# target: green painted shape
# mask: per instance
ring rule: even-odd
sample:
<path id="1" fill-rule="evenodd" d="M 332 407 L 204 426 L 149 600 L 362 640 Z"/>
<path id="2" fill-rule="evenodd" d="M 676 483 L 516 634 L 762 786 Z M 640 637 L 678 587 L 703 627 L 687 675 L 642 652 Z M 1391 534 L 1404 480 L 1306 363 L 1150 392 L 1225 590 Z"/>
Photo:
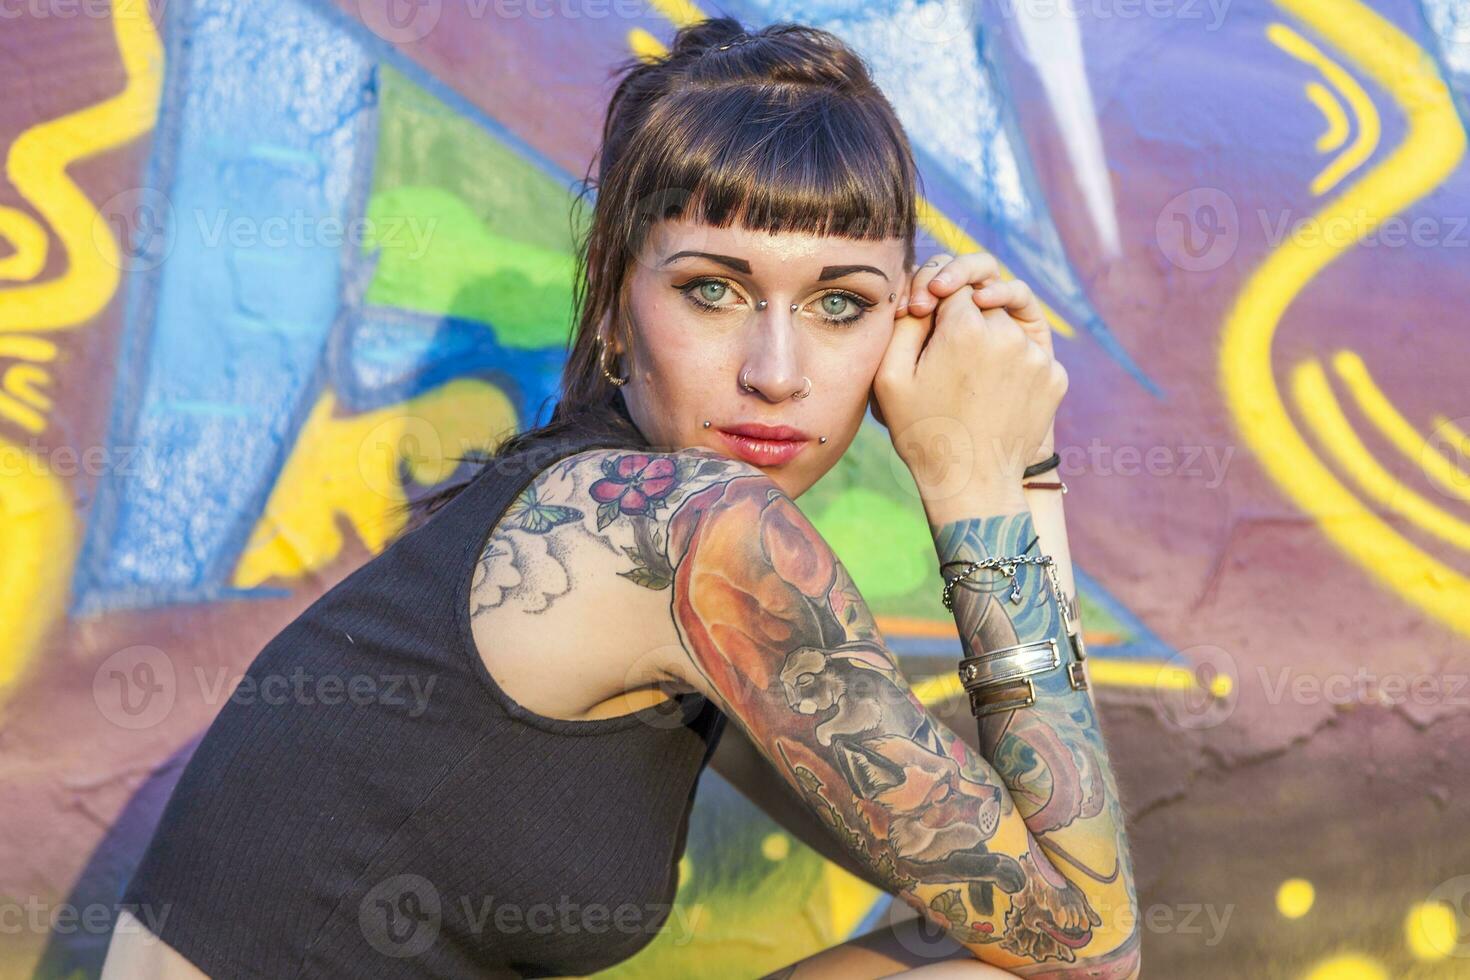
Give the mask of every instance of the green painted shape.
<path id="1" fill-rule="evenodd" d="M 367 302 L 434 315 L 462 317 L 491 324 L 500 343 L 521 349 L 564 345 L 571 326 L 575 244 L 570 212 L 575 211 L 579 229 L 586 208 L 562 184 L 478 125 L 389 67 L 379 65 L 379 125 L 373 185 L 367 209 L 371 234 L 364 237 L 365 254 L 380 248 Z"/>
<path id="2" fill-rule="evenodd" d="M 939 600 L 943 582 L 938 571 L 938 559 L 914 481 L 894 450 L 886 429 L 866 421 L 839 462 L 796 501 L 799 507 L 826 538 L 849 571 L 875 615 L 949 620 L 952 615 Z M 855 516 L 866 512 L 874 519 L 861 530 L 851 526 Z M 889 507 L 880 510 L 873 498 L 885 499 Z"/>
<path id="3" fill-rule="evenodd" d="M 812 521 L 837 553 L 866 600 L 873 606 L 892 597 L 901 597 L 919 590 L 930 578 L 931 566 L 938 563 L 923 512 L 871 489 L 858 487 L 845 490 Z"/>
<path id="4" fill-rule="evenodd" d="M 453 316 L 487 323 L 494 328 L 498 342 L 507 347 L 538 348 L 564 345 L 571 324 L 573 263 L 571 256 L 494 234 L 460 200 L 437 188 L 415 187 L 382 192 L 371 199 L 367 213 L 371 227 L 383 233 L 378 265 L 366 295 L 367 302 L 442 316 Z M 421 240 L 406 232 L 393 236 L 390 229 L 410 227 L 409 221 L 417 222 Z M 364 240 L 367 250 L 380 246 L 371 235 Z"/>

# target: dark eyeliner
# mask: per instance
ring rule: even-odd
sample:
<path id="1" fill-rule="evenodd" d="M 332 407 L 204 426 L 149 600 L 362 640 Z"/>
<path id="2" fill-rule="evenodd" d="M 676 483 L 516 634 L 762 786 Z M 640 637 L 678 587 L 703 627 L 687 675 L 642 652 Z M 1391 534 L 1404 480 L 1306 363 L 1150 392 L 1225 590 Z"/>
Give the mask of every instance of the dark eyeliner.
<path id="1" fill-rule="evenodd" d="M 877 303 L 850 291 L 839 289 L 834 289 L 822 294 L 818 301 L 834 295 L 845 297 L 858 307 L 858 312 L 846 318 L 831 317 L 821 312 L 817 315 L 830 326 L 847 327 L 857 322 Z M 727 280 L 717 277 L 700 277 L 683 284 L 671 286 L 683 294 L 692 303 L 699 308 L 711 312 L 726 312 L 733 308 L 712 305 L 698 297 L 694 292 L 701 286 L 712 282 L 721 284 L 734 291 L 733 287 Z"/>
<path id="2" fill-rule="evenodd" d="M 825 314 L 818 314 L 831 325 L 842 327 L 851 326 L 863 317 L 869 309 L 877 305 L 877 303 L 854 293 L 838 289 L 823 294 L 822 299 L 834 295 L 841 296 L 848 299 L 859 307 L 859 311 L 851 316 L 844 318 L 838 318 L 830 317 Z"/>
<path id="3" fill-rule="evenodd" d="M 728 281 L 717 277 L 701 277 L 684 284 L 671 287 L 684 294 L 687 299 L 699 308 L 713 312 L 728 312 L 733 307 L 723 307 L 712 305 L 696 296 L 694 292 L 698 287 L 712 282 L 727 286 L 733 293 L 733 288 Z"/>

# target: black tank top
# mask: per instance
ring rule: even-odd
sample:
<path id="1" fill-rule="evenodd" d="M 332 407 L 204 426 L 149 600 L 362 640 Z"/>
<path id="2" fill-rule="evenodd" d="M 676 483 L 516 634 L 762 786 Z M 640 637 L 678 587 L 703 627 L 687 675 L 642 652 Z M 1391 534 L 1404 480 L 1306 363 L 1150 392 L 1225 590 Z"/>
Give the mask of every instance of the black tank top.
<path id="1" fill-rule="evenodd" d="M 212 978 L 583 976 L 623 961 L 677 921 L 670 917 L 696 784 L 722 732 L 726 716 L 701 694 L 690 694 L 620 717 L 582 721 L 547 718 L 520 706 L 498 686 L 476 651 L 467 609 L 474 566 L 498 517 L 538 470 L 607 439 L 576 430 L 540 447 L 532 462 L 491 462 L 447 504 L 321 596 L 262 649 L 201 740 L 162 813 L 160 824 L 121 902 Z"/>

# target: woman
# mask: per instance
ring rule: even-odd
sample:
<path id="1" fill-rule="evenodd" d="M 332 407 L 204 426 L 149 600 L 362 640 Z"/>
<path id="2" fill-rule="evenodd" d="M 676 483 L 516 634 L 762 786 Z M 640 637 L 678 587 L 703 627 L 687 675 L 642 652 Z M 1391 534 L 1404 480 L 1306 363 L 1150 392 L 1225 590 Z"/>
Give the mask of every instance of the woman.
<path id="1" fill-rule="evenodd" d="M 786 976 L 1136 976 L 1133 886 L 1117 793 L 1088 693 L 1057 670 L 1033 676 L 1034 704 L 986 714 L 981 759 L 913 695 L 845 568 L 792 502 L 838 461 L 873 403 L 915 479 L 942 561 L 1030 555 L 1011 567 L 963 568 L 946 592 L 970 656 L 1042 643 L 1079 669 L 1067 558 L 1059 492 L 1021 488 L 1027 465 L 1054 458 L 1050 426 L 1066 385 L 1037 302 L 983 253 L 914 264 L 916 171 L 901 126 L 858 58 L 830 33 L 778 24 L 751 36 L 726 17 L 680 30 L 666 58 L 628 64 L 607 112 L 592 221 L 579 255 L 576 334 L 551 424 L 507 440 L 474 478 L 429 500 L 425 519 L 319 599 L 259 653 L 246 678 L 260 687 L 293 671 L 365 692 L 361 699 L 228 702 L 191 758 L 124 901 L 104 976 L 547 976 L 591 973 L 625 960 L 664 929 L 695 929 L 671 908 L 696 779 L 710 761 L 801 838 L 904 900 L 950 936 L 920 949 L 903 929 L 883 930 L 791 966 Z"/>

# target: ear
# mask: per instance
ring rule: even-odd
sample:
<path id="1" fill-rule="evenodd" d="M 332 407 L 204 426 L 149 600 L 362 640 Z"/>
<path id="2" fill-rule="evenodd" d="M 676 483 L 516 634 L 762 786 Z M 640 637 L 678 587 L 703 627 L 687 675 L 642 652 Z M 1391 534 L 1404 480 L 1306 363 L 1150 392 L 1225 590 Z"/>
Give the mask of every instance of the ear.
<path id="1" fill-rule="evenodd" d="M 894 673 L 894 665 L 882 648 L 863 641 L 853 641 L 832 649 L 830 655 L 833 659 L 842 659 L 888 674 Z"/>
<path id="2" fill-rule="evenodd" d="M 847 781 L 860 798 L 872 800 L 886 790 L 903 782 L 905 778 L 901 767 L 858 742 L 838 738 L 835 743 L 839 765 Z"/>

